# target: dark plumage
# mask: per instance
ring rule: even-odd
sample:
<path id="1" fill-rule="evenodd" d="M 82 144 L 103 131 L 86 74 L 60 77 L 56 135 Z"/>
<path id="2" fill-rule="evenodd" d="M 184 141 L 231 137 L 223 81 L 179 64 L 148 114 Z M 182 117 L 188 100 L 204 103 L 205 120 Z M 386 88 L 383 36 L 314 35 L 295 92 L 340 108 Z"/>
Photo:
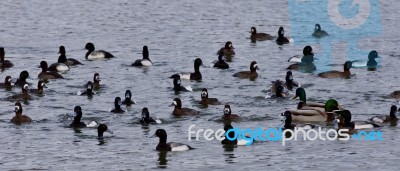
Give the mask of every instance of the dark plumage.
<path id="1" fill-rule="evenodd" d="M 193 109 L 187 108 L 182 108 L 182 103 L 180 99 L 179 98 L 175 98 L 172 104 L 170 105 L 175 107 L 174 108 L 174 109 L 172 113 L 174 116 L 178 116 L 193 115 L 198 115 L 200 112 Z"/>
<path id="2" fill-rule="evenodd" d="M 258 76 L 258 72 L 257 74 L 256 70 L 259 70 L 258 66 L 256 61 L 252 61 L 254 62 L 251 62 L 250 67 L 250 71 L 244 71 L 238 72 L 233 75 L 234 77 L 243 78 L 249 78 L 251 79 L 259 77 Z"/>
<path id="3" fill-rule="evenodd" d="M 251 36 L 250 38 L 252 42 L 258 41 L 273 40 L 273 36 L 270 35 L 265 33 L 258 33 L 255 27 L 251 27 L 251 32 L 250 30 Z"/>
<path id="4" fill-rule="evenodd" d="M 352 62 L 348 61 L 346 61 L 343 66 L 344 70 L 343 72 L 337 71 L 329 71 L 321 73 L 318 74 L 319 77 L 326 78 L 345 78 L 350 79 L 351 77 L 350 69 L 352 66 Z"/>
<path id="5" fill-rule="evenodd" d="M 229 69 L 229 67 L 228 63 L 224 60 L 224 55 L 222 51 L 221 53 L 219 53 L 218 57 L 218 61 L 215 63 L 213 67 L 215 68 L 224 69 Z"/>
<path id="6" fill-rule="evenodd" d="M 222 103 L 216 98 L 209 98 L 208 95 L 208 90 L 205 88 L 203 88 L 201 94 L 201 101 L 199 103 L 203 105 L 221 105 Z"/>
<path id="7" fill-rule="evenodd" d="M 225 46 L 218 51 L 217 54 L 220 54 L 221 52 L 226 56 L 231 56 L 235 55 L 235 51 L 233 50 L 234 48 L 231 41 L 227 41 L 225 44 Z"/>
<path id="8" fill-rule="evenodd" d="M 42 70 L 39 74 L 38 77 L 38 78 L 42 80 L 57 79 L 64 79 L 62 78 L 64 77 L 59 74 L 55 72 L 48 71 L 48 66 L 46 61 L 41 61 L 40 66 Z"/>

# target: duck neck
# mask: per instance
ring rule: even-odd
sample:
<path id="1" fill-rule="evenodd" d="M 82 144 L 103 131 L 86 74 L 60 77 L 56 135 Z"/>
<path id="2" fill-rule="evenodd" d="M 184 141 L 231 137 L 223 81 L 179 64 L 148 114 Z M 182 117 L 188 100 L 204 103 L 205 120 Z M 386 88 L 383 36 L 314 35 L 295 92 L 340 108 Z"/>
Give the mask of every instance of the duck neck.
<path id="1" fill-rule="evenodd" d="M 58 63 L 63 63 L 67 62 L 67 58 L 66 58 L 65 54 L 61 54 L 58 59 Z"/>
<path id="2" fill-rule="evenodd" d="M 143 51 L 142 53 L 143 59 L 151 60 L 149 58 L 149 52 L 147 51 Z"/>
<path id="3" fill-rule="evenodd" d="M 98 131 L 98 138 L 103 138 L 103 133 L 105 132 L 101 131 Z"/>
<path id="4" fill-rule="evenodd" d="M 196 65 L 195 63 L 194 68 L 195 73 L 200 73 L 200 68 L 199 70 L 200 66 L 201 65 Z"/>
<path id="5" fill-rule="evenodd" d="M 397 119 L 396 112 L 397 111 L 393 111 L 391 112 L 390 113 L 390 117 L 394 119 Z"/>
<path id="6" fill-rule="evenodd" d="M 159 139 L 159 143 L 166 144 L 167 140 L 167 139 L 166 135 L 165 137 L 160 137 Z"/>
<path id="7" fill-rule="evenodd" d="M 88 51 L 85 56 L 87 59 L 88 57 L 88 56 L 95 50 L 88 50 Z"/>

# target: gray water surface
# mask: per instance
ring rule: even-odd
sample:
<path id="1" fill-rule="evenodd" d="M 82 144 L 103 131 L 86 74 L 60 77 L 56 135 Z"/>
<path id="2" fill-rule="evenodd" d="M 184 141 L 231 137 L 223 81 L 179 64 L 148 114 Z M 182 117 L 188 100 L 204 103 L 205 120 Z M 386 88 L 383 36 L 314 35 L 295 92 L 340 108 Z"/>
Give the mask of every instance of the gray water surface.
<path id="1" fill-rule="evenodd" d="M 287 1 L 213 1 L 209 0 L 181 1 L 157 1 L 153 0 L 139 1 L 118 0 L 114 1 L 84 0 L 80 1 L 64 0 L 21 1 L 1 0 L 0 5 L 0 46 L 5 47 L 6 58 L 14 62 L 15 66 L 0 73 L 1 82 L 7 74 L 16 79 L 22 70 L 30 71 L 32 87 L 36 87 L 39 62 L 44 59 L 50 64 L 57 61 L 59 45 L 65 45 L 68 57 L 81 60 L 85 65 L 74 67 L 63 75 L 66 79 L 49 81 L 44 97 L 36 97 L 23 105 L 24 113 L 34 120 L 32 124 L 17 126 L 8 122 L 14 115 L 14 101 L 5 98 L 20 92 L 18 87 L 11 91 L 1 90 L 0 117 L 0 170 L 159 170 L 163 168 L 170 170 L 241 170 L 245 169 L 280 170 L 397 170 L 399 165 L 399 129 L 397 125 L 378 128 L 383 132 L 384 141 L 307 141 L 289 142 L 285 147 L 279 142 L 260 142 L 247 146 L 224 148 L 219 141 L 188 141 L 187 129 L 192 124 L 196 124 L 196 128 L 222 129 L 224 124 L 218 121 L 222 114 L 223 106 L 211 106 L 205 108 L 198 105 L 202 88 L 208 88 L 210 97 L 216 97 L 224 103 L 230 103 L 233 111 L 243 117 L 242 121 L 232 124 L 242 128 L 275 128 L 282 125 L 278 114 L 296 106 L 296 100 L 265 99 L 266 91 L 273 80 L 285 78 L 288 57 L 302 53 L 303 46 L 292 44 L 279 46 L 273 41 L 250 43 L 248 30 L 255 25 L 259 31 L 277 35 L 278 26 L 285 26 L 286 34 L 290 37 L 290 27 Z M 306 89 L 308 98 L 313 101 L 324 101 L 330 98 L 336 98 L 341 105 L 352 111 L 354 120 L 365 120 L 376 114 L 388 114 L 391 105 L 397 102 L 387 96 L 392 92 L 399 89 L 399 62 L 398 47 L 400 39 L 397 32 L 399 27 L 400 19 L 397 11 L 400 7 L 400 3 L 394 0 L 380 1 L 380 9 L 382 20 L 382 35 L 357 42 L 359 48 L 368 51 L 374 49 L 380 54 L 383 67 L 374 72 L 368 72 L 364 69 L 352 69 L 353 79 L 324 79 L 316 77 L 319 70 L 313 73 L 294 72 L 294 78 L 302 83 Z M 172 90 L 172 80 L 167 78 L 176 72 L 193 71 L 193 60 L 199 56 L 207 67 L 201 68 L 203 81 L 182 81 L 187 85 L 191 85 L 195 92 L 175 94 Z M 104 141 L 98 141 L 96 129 L 68 129 L 69 122 L 66 118 L 73 115 L 73 109 L 77 104 L 83 107 L 83 120 L 87 122 L 92 120 L 107 124 L 114 134 L 107 134 Z M 197 149 L 191 151 L 162 153 L 154 151 L 159 139 L 150 137 L 159 127 L 168 131 L 168 141 L 186 143 Z M 236 54 L 228 70 L 218 70 L 210 67 L 212 61 L 217 60 L 216 52 L 228 40 L 232 41 Z M 127 113 L 118 115 L 109 113 L 116 95 L 123 97 L 126 89 L 131 89 L 137 104 L 127 108 Z M 93 42 L 96 47 L 113 53 L 117 58 L 105 61 L 86 61 L 84 47 L 87 42 Z M 173 118 L 171 114 L 173 108 L 168 106 L 176 96 L 182 98 L 183 106 L 202 111 L 199 117 Z M 96 71 L 100 74 L 102 87 L 92 99 L 75 95 L 91 79 Z M 334 69 L 342 70 L 341 64 L 347 59 L 346 42 L 337 42 L 332 46 Z M 248 69 L 252 60 L 258 61 L 260 77 L 254 81 L 232 77 L 233 73 Z M 135 68 L 127 66 L 140 57 L 143 44 L 148 46 L 154 66 L 147 68 Z M 143 127 L 137 123 L 143 107 L 148 107 L 151 113 L 162 120 L 163 124 Z M 322 50 L 320 44 L 312 44 L 316 57 Z"/>

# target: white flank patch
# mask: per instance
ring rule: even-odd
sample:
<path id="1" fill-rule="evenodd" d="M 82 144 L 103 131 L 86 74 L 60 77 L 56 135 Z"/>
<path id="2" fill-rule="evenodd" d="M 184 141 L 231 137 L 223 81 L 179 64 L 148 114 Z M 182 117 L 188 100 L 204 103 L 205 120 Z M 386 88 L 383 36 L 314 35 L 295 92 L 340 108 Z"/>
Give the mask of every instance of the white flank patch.
<path id="1" fill-rule="evenodd" d="M 145 59 L 141 61 L 141 64 L 144 66 L 152 66 L 152 62 L 146 59 Z"/>
<path id="2" fill-rule="evenodd" d="M 88 57 L 88 61 L 89 60 L 104 59 L 105 58 L 105 54 L 102 52 L 95 51 L 91 53 L 90 53 Z"/>
<path id="3" fill-rule="evenodd" d="M 69 66 L 65 65 L 67 64 L 60 63 L 56 66 L 56 70 L 58 71 L 62 71 L 60 72 L 65 71 L 69 71 L 70 70 Z"/>
<path id="4" fill-rule="evenodd" d="M 87 126 L 88 127 L 92 127 L 90 128 L 94 127 L 97 127 L 98 125 L 98 123 L 94 121 L 90 122 Z"/>

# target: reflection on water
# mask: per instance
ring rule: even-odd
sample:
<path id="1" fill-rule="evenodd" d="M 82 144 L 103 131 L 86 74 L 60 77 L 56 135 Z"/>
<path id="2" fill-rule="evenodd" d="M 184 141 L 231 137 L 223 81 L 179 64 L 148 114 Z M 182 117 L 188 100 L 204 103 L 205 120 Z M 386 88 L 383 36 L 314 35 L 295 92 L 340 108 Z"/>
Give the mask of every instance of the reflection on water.
<path id="1" fill-rule="evenodd" d="M 158 153 L 158 167 L 161 168 L 167 168 L 167 163 L 168 161 L 166 157 L 167 157 L 167 152 L 165 151 L 161 151 L 159 152 Z"/>

